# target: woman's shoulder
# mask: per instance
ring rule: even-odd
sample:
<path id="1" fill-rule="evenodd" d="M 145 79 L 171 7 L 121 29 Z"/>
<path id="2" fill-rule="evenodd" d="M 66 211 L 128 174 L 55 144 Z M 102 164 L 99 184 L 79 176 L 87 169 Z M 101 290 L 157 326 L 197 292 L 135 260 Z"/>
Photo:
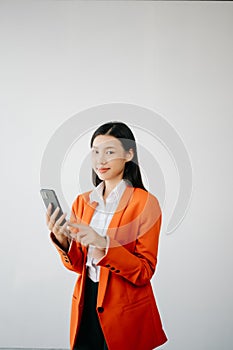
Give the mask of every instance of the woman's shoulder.
<path id="1" fill-rule="evenodd" d="M 79 203 L 83 202 L 84 203 L 89 202 L 90 195 L 92 191 L 93 190 L 89 190 L 89 191 L 84 192 L 77 195 L 73 203 Z"/>
<path id="2" fill-rule="evenodd" d="M 133 191 L 131 198 L 129 202 L 130 207 L 134 210 L 138 212 L 147 212 L 147 213 L 151 212 L 151 210 L 160 212 L 161 210 L 159 202 L 156 196 L 150 192 L 143 189 L 141 188 L 135 187 L 134 186 Z"/>
<path id="3" fill-rule="evenodd" d="M 159 201 L 155 195 L 148 191 L 146 191 L 140 188 L 135 188 L 134 195 L 133 206 L 135 213 L 140 213 L 141 219 L 144 222 L 151 222 L 155 223 L 162 214 L 162 210 Z"/>
<path id="4" fill-rule="evenodd" d="M 146 200 L 150 199 L 150 200 L 158 202 L 158 200 L 156 196 L 150 192 L 145 190 L 144 189 L 135 187 L 134 190 L 134 194 L 135 198 L 139 199 L 140 200 L 144 200 L 142 199 Z"/>

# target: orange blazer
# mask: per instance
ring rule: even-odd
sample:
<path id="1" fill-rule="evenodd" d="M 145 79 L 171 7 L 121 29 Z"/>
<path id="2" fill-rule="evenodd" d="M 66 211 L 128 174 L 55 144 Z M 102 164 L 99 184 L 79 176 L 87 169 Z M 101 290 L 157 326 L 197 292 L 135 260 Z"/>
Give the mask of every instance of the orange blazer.
<path id="1" fill-rule="evenodd" d="M 113 216 L 107 232 L 110 239 L 110 245 L 106 255 L 98 263 L 100 270 L 100 276 L 96 308 L 105 339 L 109 350 L 151 350 L 166 342 L 167 338 L 164 332 L 150 281 L 155 271 L 157 259 L 158 246 L 162 215 L 158 200 L 150 193 L 138 188 L 127 186 L 122 196 L 117 209 Z M 57 243 L 54 235 L 51 231 L 51 237 L 61 257 L 64 266 L 78 274 L 77 281 L 73 293 L 70 326 L 70 348 L 74 349 L 75 341 L 78 334 L 84 302 L 84 290 L 86 274 L 86 267 L 87 249 L 78 242 L 73 241 L 68 253 L 61 249 Z M 97 203 L 89 201 L 90 191 L 78 196 L 72 206 L 71 222 L 90 224 Z"/>

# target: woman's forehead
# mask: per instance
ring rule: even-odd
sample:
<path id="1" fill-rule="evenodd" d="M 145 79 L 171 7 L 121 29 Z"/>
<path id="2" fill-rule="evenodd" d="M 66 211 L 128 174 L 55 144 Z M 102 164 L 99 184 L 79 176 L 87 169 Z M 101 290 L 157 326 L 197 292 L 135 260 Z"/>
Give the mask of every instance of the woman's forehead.
<path id="1" fill-rule="evenodd" d="M 95 148 L 108 148 L 112 147 L 117 148 L 121 146 L 122 146 L 120 141 L 116 138 L 110 135 L 99 135 L 94 139 L 92 147 Z"/>

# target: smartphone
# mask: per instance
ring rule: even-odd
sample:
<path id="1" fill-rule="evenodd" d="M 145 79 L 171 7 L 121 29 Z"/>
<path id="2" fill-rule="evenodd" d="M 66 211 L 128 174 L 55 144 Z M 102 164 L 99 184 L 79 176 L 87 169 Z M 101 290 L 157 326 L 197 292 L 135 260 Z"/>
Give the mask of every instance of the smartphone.
<path id="1" fill-rule="evenodd" d="M 55 220 L 57 221 L 62 215 L 63 213 L 61 206 L 59 202 L 56 194 L 54 190 L 50 189 L 41 189 L 40 192 L 43 200 L 46 207 L 47 209 L 50 202 L 52 205 L 52 209 L 51 214 L 52 214 L 58 206 L 60 209 L 57 216 Z M 63 221 L 59 224 L 62 226 L 66 221 L 64 218 Z"/>

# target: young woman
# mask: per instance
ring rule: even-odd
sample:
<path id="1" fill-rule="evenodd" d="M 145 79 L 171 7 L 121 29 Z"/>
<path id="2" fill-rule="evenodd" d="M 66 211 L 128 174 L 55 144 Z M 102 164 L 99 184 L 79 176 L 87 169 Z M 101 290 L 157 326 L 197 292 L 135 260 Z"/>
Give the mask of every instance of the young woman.
<path id="1" fill-rule="evenodd" d="M 49 206 L 46 216 L 51 238 L 60 255 L 65 267 L 77 273 L 77 280 L 73 294 L 70 330 L 70 345 L 72 350 L 151 350 L 159 346 L 167 341 L 161 322 L 150 282 L 156 267 L 159 237 L 162 215 L 158 200 L 144 188 L 139 167 L 135 139 L 133 133 L 126 124 L 119 122 L 109 122 L 99 127 L 94 133 L 91 139 L 92 161 L 92 175 L 94 190 L 78 195 L 72 206 L 72 214 L 69 220 L 61 227 L 61 223 L 67 214 L 56 220 L 59 209 L 52 214 Z"/>

